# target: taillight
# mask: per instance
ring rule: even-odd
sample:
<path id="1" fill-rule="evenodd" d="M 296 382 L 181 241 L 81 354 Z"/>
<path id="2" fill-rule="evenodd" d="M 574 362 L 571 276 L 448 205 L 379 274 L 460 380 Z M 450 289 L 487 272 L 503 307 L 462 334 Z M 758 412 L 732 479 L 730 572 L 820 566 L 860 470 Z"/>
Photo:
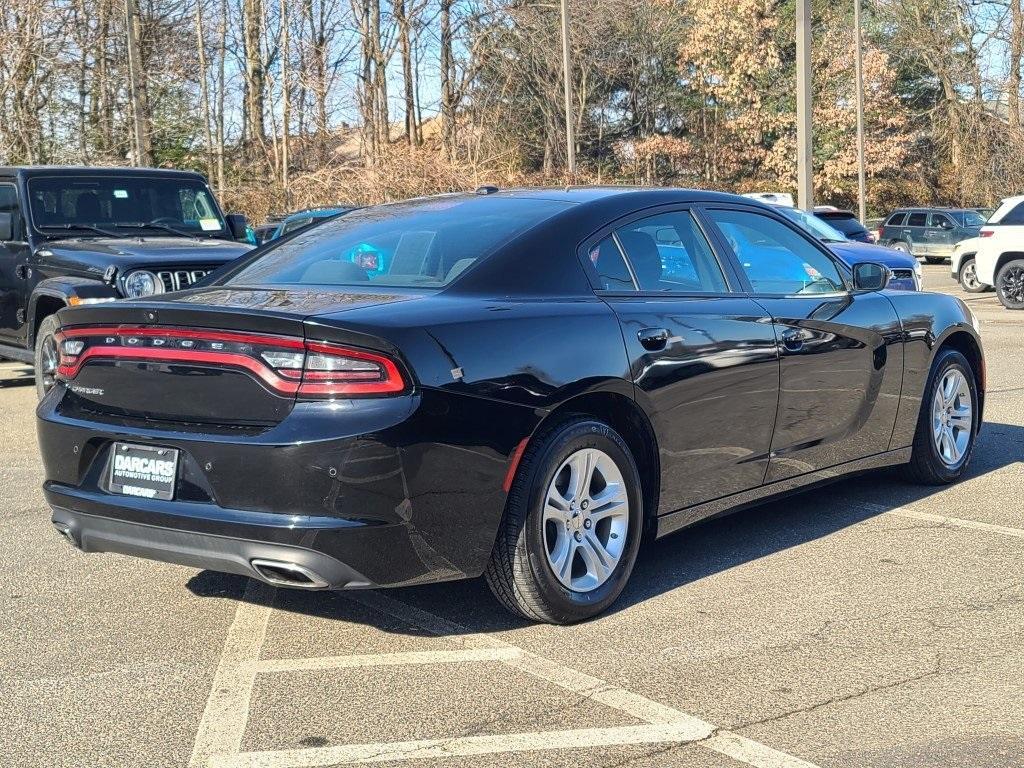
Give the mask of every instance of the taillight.
<path id="1" fill-rule="evenodd" d="M 259 334 L 152 327 L 118 327 L 114 328 L 75 328 L 61 331 L 56 336 L 59 353 L 57 377 L 63 380 L 73 380 L 88 360 L 133 360 L 141 362 L 186 363 L 224 367 L 245 370 L 276 394 L 311 399 L 329 399 L 335 397 L 391 395 L 405 390 L 406 383 L 396 363 L 385 354 L 323 342 Z"/>
<path id="2" fill-rule="evenodd" d="M 980 230 L 979 236 L 982 238 L 992 237 L 995 233 L 993 229 L 984 229 L 984 228 Z"/>

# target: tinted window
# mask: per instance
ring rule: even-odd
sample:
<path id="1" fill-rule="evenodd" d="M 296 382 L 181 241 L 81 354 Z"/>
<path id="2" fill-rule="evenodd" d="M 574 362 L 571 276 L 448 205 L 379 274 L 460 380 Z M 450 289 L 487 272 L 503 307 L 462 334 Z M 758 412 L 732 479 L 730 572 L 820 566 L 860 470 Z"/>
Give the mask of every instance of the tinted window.
<path id="1" fill-rule="evenodd" d="M 415 200 L 363 209 L 303 231 L 254 259 L 226 281 L 230 285 L 296 284 L 303 285 L 349 285 L 367 283 L 390 287 L 438 287 L 448 284 L 477 260 L 485 257 L 510 240 L 567 207 L 568 203 L 520 198 L 461 196 Z"/>
<path id="2" fill-rule="evenodd" d="M 1020 225 L 1024 224 L 1024 202 L 1019 203 L 1003 217 L 999 223 L 1011 225 Z"/>
<path id="3" fill-rule="evenodd" d="M 613 237 L 609 235 L 600 242 L 592 247 L 588 256 L 598 273 L 601 287 L 606 290 L 618 290 L 631 291 L 635 290 L 635 285 L 619 248 Z"/>
<path id="4" fill-rule="evenodd" d="M 0 184 L 0 213 L 10 213 L 12 216 L 12 221 L 15 239 L 20 236 L 19 226 L 20 216 L 16 189 L 13 185 L 7 184 Z"/>
<path id="5" fill-rule="evenodd" d="M 908 215 L 904 212 L 893 214 L 886 223 L 885 226 L 898 226 L 903 225 Z"/>
<path id="6" fill-rule="evenodd" d="M 835 228 L 832 224 L 817 216 L 801 209 L 779 206 L 778 211 L 788 218 L 796 223 L 807 232 L 818 239 L 825 242 L 832 241 L 846 241 L 847 237 L 844 233 Z"/>
<path id="7" fill-rule="evenodd" d="M 47 176 L 28 180 L 28 190 L 33 222 L 38 229 L 70 229 L 83 225 L 130 230 L 134 228 L 152 231 L 159 228 L 137 227 L 150 222 L 165 224 L 194 234 L 222 235 L 228 230 L 206 185 L 200 180 L 154 176 L 54 177 Z"/>
<path id="8" fill-rule="evenodd" d="M 840 231 L 845 235 L 849 236 L 856 235 L 863 235 L 867 230 L 863 227 L 858 220 L 849 218 L 838 218 L 828 217 L 827 220 L 829 224 Z"/>
<path id="9" fill-rule="evenodd" d="M 629 260 L 641 291 L 675 292 L 723 293 L 728 290 L 723 273 L 706 240 L 689 212 L 681 211 L 661 214 L 636 221 L 618 230 L 616 234 Z"/>
<path id="10" fill-rule="evenodd" d="M 733 249 L 755 292 L 773 294 L 807 294 L 830 293 L 846 290 L 837 267 L 829 257 L 785 224 L 762 214 L 736 210 L 711 210 L 709 214 Z"/>
<path id="11" fill-rule="evenodd" d="M 910 213 L 907 223 L 907 226 L 916 227 L 922 227 L 926 226 L 927 215 L 924 212 Z"/>

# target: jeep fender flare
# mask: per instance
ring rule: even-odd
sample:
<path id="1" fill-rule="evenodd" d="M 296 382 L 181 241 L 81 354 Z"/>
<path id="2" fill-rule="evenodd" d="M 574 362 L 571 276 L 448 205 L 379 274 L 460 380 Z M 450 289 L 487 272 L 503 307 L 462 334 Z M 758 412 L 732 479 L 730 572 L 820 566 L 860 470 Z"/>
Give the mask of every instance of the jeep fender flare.
<path id="1" fill-rule="evenodd" d="M 37 327 L 45 317 L 56 312 L 60 309 L 85 302 L 110 301 L 121 298 L 115 286 L 98 279 L 67 277 L 55 277 L 40 281 L 33 289 L 28 301 L 27 310 L 28 333 L 27 338 L 29 347 L 34 346 Z"/>

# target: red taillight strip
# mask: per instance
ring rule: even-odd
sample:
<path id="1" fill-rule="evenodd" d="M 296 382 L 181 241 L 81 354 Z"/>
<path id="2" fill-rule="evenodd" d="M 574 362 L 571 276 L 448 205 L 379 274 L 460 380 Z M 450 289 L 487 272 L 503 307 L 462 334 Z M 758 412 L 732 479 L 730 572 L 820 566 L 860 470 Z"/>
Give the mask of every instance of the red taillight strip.
<path id="1" fill-rule="evenodd" d="M 72 366 L 58 366 L 57 374 L 68 379 L 73 379 L 88 360 L 96 358 L 105 359 L 128 359 L 152 362 L 190 362 L 242 368 L 253 374 L 274 390 L 282 394 L 296 394 L 299 390 L 299 383 L 280 378 L 271 369 L 254 358 L 241 354 L 196 350 L 110 347 L 90 347 L 79 355 Z"/>
<path id="2" fill-rule="evenodd" d="M 150 327 L 112 326 L 102 327 L 70 328 L 60 332 L 58 340 L 65 338 L 97 336 L 103 335 L 118 336 L 154 336 L 240 343 L 246 343 L 278 348 L 305 349 L 303 339 L 280 336 L 235 332 L 195 330 L 187 329 Z"/>
<path id="3" fill-rule="evenodd" d="M 150 336 L 252 344 L 260 347 L 296 349 L 328 355 L 369 361 L 380 367 L 385 375 L 383 380 L 364 380 L 374 373 L 355 371 L 312 371 L 292 369 L 275 370 L 260 359 L 243 354 L 210 350 L 186 350 L 173 348 L 104 346 L 88 347 L 79 356 L 70 358 L 71 364 L 58 366 L 57 372 L 62 378 L 73 379 L 89 359 L 128 359 L 152 362 L 190 362 L 241 368 L 250 372 L 279 394 L 304 396 L 392 394 L 405 390 L 405 381 L 394 361 L 384 355 L 323 342 L 311 342 L 291 337 L 222 331 L 151 327 L 109 326 L 61 329 L 55 336 L 58 346 L 65 338 L 111 336 Z"/>

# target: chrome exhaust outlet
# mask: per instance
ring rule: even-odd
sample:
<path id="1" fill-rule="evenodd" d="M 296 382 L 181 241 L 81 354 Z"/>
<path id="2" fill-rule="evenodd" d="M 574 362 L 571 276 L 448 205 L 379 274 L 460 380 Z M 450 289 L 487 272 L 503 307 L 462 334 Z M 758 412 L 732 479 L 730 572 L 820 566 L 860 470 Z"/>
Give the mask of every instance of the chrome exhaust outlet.
<path id="1" fill-rule="evenodd" d="M 305 567 L 294 563 L 267 559 L 252 559 L 250 563 L 255 572 L 264 580 L 275 585 L 293 588 L 310 589 L 320 589 L 328 587 L 329 583 L 313 571 Z"/>

